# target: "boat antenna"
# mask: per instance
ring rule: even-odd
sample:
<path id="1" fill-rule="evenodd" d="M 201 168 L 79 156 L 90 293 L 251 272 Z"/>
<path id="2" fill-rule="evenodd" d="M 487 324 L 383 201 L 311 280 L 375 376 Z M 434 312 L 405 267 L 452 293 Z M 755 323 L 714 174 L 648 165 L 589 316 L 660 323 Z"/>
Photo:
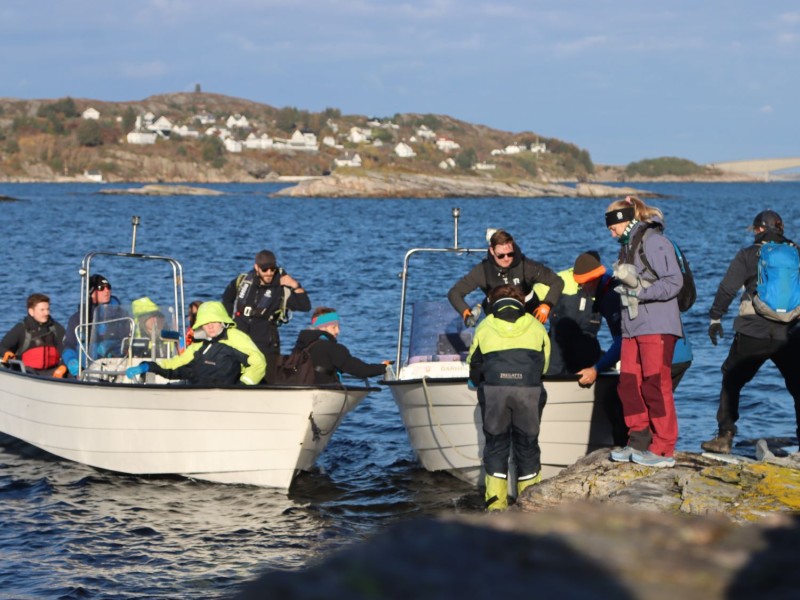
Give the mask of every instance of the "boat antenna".
<path id="1" fill-rule="evenodd" d="M 133 216 L 131 220 L 132 225 L 133 229 L 132 236 L 131 255 L 135 253 L 136 240 L 137 228 L 140 224 L 141 220 L 139 216 Z"/>
<path id="2" fill-rule="evenodd" d="M 458 222 L 460 215 L 460 208 L 456 207 L 452 209 L 452 215 L 454 219 L 454 248 L 458 248 Z"/>

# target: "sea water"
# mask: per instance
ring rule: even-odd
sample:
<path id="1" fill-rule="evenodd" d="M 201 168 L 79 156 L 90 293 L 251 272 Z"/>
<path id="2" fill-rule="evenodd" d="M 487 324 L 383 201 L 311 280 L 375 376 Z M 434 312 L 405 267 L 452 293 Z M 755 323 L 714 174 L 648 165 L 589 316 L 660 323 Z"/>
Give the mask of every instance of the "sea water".
<path id="1" fill-rule="evenodd" d="M 345 419 L 312 473 L 301 474 L 289 494 L 254 487 L 217 485 L 174 477 L 137 477 L 106 473 L 53 457 L 10 438 L 0 438 L 0 598 L 208 598 L 229 596 L 264 569 L 297 569 L 400 520 L 441 511 L 480 511 L 478 493 L 448 475 L 427 473 L 417 464 L 388 388 L 372 394 Z M 111 184 L 4 184 L 0 193 L 19 200 L 0 203 L 0 236 L 4 267 L 0 271 L 0 335 L 25 316 L 25 298 L 34 291 L 49 294 L 54 318 L 65 324 L 79 302 L 79 264 L 89 251 L 129 252 L 132 241 L 131 216 L 140 216 L 136 251 L 172 256 L 184 264 L 186 301 L 219 299 L 230 279 L 251 268 L 256 251 L 273 249 L 280 264 L 307 289 L 314 306 L 335 306 L 343 319 L 341 340 L 356 355 L 370 362 L 395 358 L 403 258 L 408 248 L 453 246 L 452 208 L 460 207 L 459 246 L 484 249 L 486 228 L 508 228 L 526 255 L 559 270 L 569 267 L 580 252 L 595 248 L 610 266 L 618 247 L 604 227 L 605 199 L 311 199 L 270 197 L 282 184 L 205 185 L 226 195 L 158 197 L 99 194 Z M 721 365 L 729 346 L 737 300 L 724 320 L 725 338 L 714 348 L 707 337 L 708 311 L 717 287 L 736 251 L 753 240 L 747 227 L 757 212 L 770 207 L 782 214 L 789 237 L 800 237 L 800 183 L 751 184 L 642 184 L 669 197 L 650 201 L 665 212 L 668 233 L 688 256 L 698 284 L 698 302 L 683 318 L 695 359 L 676 395 L 680 432 L 678 450 L 698 451 L 700 441 L 714 433 Z M 768 363 L 743 392 L 739 438 L 792 436 L 796 427 L 792 402 L 775 367 Z M 480 259 L 474 255 L 411 260 L 408 301 L 444 299 L 450 286 Z M 309 321 L 308 313 L 298 313 L 280 330 L 285 350 Z M 116 290 L 125 282 L 111 280 Z"/>

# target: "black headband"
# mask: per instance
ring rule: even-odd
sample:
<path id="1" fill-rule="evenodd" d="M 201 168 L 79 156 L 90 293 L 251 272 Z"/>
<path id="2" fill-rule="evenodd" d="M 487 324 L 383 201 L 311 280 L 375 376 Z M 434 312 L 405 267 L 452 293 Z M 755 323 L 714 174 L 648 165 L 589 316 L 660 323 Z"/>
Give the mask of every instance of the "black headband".
<path id="1" fill-rule="evenodd" d="M 635 217 L 635 207 L 626 207 L 613 210 L 605 213 L 605 217 L 606 227 L 616 224 L 633 220 Z"/>

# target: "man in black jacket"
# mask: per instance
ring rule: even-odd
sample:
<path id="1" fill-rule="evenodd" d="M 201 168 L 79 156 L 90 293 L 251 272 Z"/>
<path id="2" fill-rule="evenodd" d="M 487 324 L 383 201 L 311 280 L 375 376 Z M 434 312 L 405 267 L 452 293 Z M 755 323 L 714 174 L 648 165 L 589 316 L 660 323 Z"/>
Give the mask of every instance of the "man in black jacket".
<path id="1" fill-rule="evenodd" d="M 270 383 L 274 379 L 275 368 L 280 351 L 280 341 L 278 327 L 287 320 L 289 311 L 310 311 L 311 307 L 310 299 L 300 283 L 278 266 L 274 253 L 263 249 L 255 257 L 253 270 L 232 280 L 223 293 L 222 302 L 235 322 L 239 330 L 249 335 L 267 359 L 266 381 Z"/>
<path id="2" fill-rule="evenodd" d="M 457 312 L 462 316 L 467 327 L 472 327 L 476 324 L 478 316 L 465 301 L 465 297 L 479 287 L 487 296 L 492 289 L 502 285 L 511 285 L 519 289 L 526 298 L 532 291 L 535 284 L 540 283 L 549 286 L 549 291 L 539 304 L 534 296 L 526 305 L 526 310 L 530 311 L 541 323 L 545 323 L 552 308 L 558 301 L 565 284 L 558 275 L 543 264 L 525 257 L 511 235 L 505 231 L 499 229 L 490 237 L 490 245 L 486 257 L 449 290 L 448 299 Z"/>
<path id="3" fill-rule="evenodd" d="M 797 331 L 793 335 L 791 330 L 797 322 L 786 323 L 768 319 L 757 312 L 752 305 L 758 283 L 758 264 L 762 245 L 769 242 L 794 244 L 783 236 L 784 227 L 781 217 L 774 211 L 764 210 L 755 217 L 752 228 L 755 235 L 754 244 L 740 250 L 734 258 L 716 293 L 709 315 L 711 320 L 708 332 L 712 342 L 716 346 L 723 333 L 721 319 L 739 290 L 744 287 L 738 316 L 734 320 L 734 337 L 728 356 L 722 366 L 722 384 L 717 419 L 719 428 L 716 437 L 701 444 L 702 449 L 712 452 L 725 453 L 730 452 L 739 414 L 739 402 L 741 390 L 755 375 L 761 366 L 769 359 L 775 364 L 784 378 L 788 391 L 793 396 L 798 423 L 798 435 L 800 431 L 800 342 Z"/>
<path id="4" fill-rule="evenodd" d="M 6 363 L 8 358 L 15 357 L 22 361 L 27 370 L 40 374 L 51 375 L 59 368 L 63 347 L 63 340 L 65 333 L 63 326 L 50 317 L 50 298 L 44 294 L 34 293 L 29 296 L 26 303 L 28 313 L 21 322 L 14 326 L 0 341 L 0 355 Z M 63 376 L 64 367 L 60 367 L 59 376 Z"/>

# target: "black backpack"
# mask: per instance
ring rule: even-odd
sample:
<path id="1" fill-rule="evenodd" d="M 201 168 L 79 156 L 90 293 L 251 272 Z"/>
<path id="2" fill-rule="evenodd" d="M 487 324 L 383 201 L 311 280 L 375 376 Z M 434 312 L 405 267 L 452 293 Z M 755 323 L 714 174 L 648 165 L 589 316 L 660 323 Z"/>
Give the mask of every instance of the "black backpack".
<path id="1" fill-rule="evenodd" d="M 309 349 L 320 340 L 318 339 L 307 346 L 299 350 L 294 350 L 288 355 L 281 355 L 277 357 L 274 381 L 267 383 L 284 384 L 307 385 L 314 385 L 315 381 L 315 366 L 313 363 Z"/>
<path id="2" fill-rule="evenodd" d="M 696 287 L 694 277 L 690 267 L 688 259 L 676 243 L 670 239 L 674 248 L 679 267 L 683 276 L 683 284 L 676 298 L 680 312 L 687 312 L 694 304 L 697 297 Z M 638 249 L 639 255 L 645 268 L 657 277 L 655 272 L 649 263 L 645 255 L 643 242 L 645 236 L 652 228 L 648 227 L 631 242 L 631 255 Z"/>

